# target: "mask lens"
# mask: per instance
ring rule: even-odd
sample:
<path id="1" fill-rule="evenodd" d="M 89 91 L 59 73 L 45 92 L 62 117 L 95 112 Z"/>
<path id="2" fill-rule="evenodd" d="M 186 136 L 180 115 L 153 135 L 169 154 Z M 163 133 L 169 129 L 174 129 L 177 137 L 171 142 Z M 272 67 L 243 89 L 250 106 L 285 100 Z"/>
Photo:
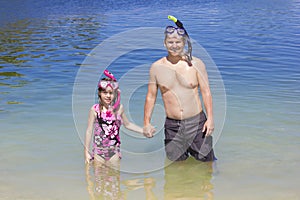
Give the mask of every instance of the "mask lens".
<path id="1" fill-rule="evenodd" d="M 104 89 L 107 87 L 108 83 L 105 81 L 101 81 L 100 83 L 100 87 Z"/>
<path id="2" fill-rule="evenodd" d="M 118 83 L 116 82 L 105 81 L 101 81 L 99 86 L 103 89 L 105 89 L 109 86 L 113 89 L 117 89 L 118 87 Z"/>
<path id="3" fill-rule="evenodd" d="M 113 82 L 112 85 L 113 89 L 117 89 L 118 87 L 118 83 L 117 82 Z"/>
<path id="4" fill-rule="evenodd" d="M 175 29 L 177 31 L 178 35 L 181 35 L 182 36 L 186 34 L 185 30 L 181 28 L 177 28 L 172 26 L 167 26 L 165 30 L 165 33 L 171 34 L 174 33 Z"/>
<path id="5" fill-rule="evenodd" d="M 181 35 L 185 35 L 185 30 L 180 28 L 178 28 L 177 31 L 178 34 Z"/>
<path id="6" fill-rule="evenodd" d="M 174 32 L 176 28 L 171 26 L 170 26 L 166 27 L 166 28 L 165 32 L 170 34 Z"/>

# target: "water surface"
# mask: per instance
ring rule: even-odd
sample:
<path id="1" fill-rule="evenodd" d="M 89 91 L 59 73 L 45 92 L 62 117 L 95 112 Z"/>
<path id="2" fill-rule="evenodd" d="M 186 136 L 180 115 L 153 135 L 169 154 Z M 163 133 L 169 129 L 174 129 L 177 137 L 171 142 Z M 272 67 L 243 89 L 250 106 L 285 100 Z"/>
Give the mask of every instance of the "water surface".
<path id="1" fill-rule="evenodd" d="M 95 47 L 116 34 L 137 28 L 151 27 L 162 28 L 171 24 L 166 18 L 170 13 L 182 20 L 190 35 L 196 42 L 203 46 L 218 67 L 225 87 L 226 97 L 226 114 L 225 123 L 220 136 L 216 142 L 215 149 L 218 160 L 215 165 L 197 164 L 190 159 L 185 163 L 178 163 L 146 174 L 116 173 L 109 171 L 107 176 L 118 182 L 119 192 L 126 199 L 153 197 L 160 199 L 174 199 L 178 198 L 197 199 L 299 199 L 299 172 L 300 162 L 298 153 L 300 142 L 299 126 L 300 112 L 300 71 L 299 64 L 300 42 L 299 31 L 300 5 L 299 1 L 253 1 L 249 2 L 229 1 L 164 1 L 160 2 L 132 1 L 57 1 L 13 1 L 0 3 L 0 101 L 1 137 L 0 144 L 1 158 L 1 199 L 88 199 L 97 194 L 96 186 L 103 177 L 98 175 L 91 169 L 86 170 L 83 161 L 83 147 L 73 119 L 72 99 L 74 83 L 78 72 L 83 66 L 81 65 Z M 109 66 L 119 78 L 137 66 L 150 63 L 165 55 L 164 51 L 148 49 L 144 51 L 134 51 L 118 58 Z M 137 142 L 143 138 L 124 139 L 123 148 L 140 152 L 162 147 L 162 131 L 146 147 Z M 141 124 L 142 111 L 146 86 L 141 86 L 134 94 L 134 105 L 130 105 L 131 118 Z"/>

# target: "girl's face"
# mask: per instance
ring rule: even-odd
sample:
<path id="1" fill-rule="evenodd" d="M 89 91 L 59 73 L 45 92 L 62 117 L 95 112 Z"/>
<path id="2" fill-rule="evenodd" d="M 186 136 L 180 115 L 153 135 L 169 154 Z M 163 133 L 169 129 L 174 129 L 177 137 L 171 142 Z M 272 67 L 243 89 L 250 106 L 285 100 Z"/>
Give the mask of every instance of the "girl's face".
<path id="1" fill-rule="evenodd" d="M 114 98 L 114 90 L 110 87 L 105 88 L 107 89 L 98 92 L 98 93 L 100 100 L 105 107 L 108 107 L 112 102 Z"/>

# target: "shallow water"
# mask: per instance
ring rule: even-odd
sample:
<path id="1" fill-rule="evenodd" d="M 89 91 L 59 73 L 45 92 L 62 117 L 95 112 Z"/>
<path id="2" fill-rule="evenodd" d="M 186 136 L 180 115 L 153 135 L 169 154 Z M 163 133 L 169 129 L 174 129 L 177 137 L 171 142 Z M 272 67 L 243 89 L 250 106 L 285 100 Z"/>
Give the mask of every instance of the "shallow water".
<path id="1" fill-rule="evenodd" d="M 122 147 L 124 152 L 120 173 L 109 172 L 107 177 L 120 183 L 118 193 L 126 199 L 144 199 L 148 198 L 171 199 L 300 199 L 299 186 L 299 175 L 300 160 L 298 152 L 300 144 L 299 124 L 300 114 L 300 71 L 299 64 L 300 42 L 299 31 L 300 5 L 299 1 L 256 1 L 246 2 L 232 1 L 228 2 L 214 1 L 164 1 L 159 3 L 138 1 L 118 1 L 113 3 L 108 1 L 14 1 L 0 3 L 0 103 L 1 134 L 0 147 L 1 156 L 0 175 L 0 199 L 87 199 L 100 198 L 96 189 L 102 177 L 94 174 L 93 169 L 89 169 L 87 177 L 83 157 L 82 139 L 89 109 L 87 106 L 95 102 L 93 83 L 98 77 L 97 71 L 105 68 L 107 64 L 121 82 L 122 102 L 128 106 L 127 113 L 131 120 L 141 125 L 143 105 L 146 89 L 147 71 L 151 63 L 165 54 L 159 32 L 167 25 L 172 24 L 167 19 L 167 15 L 171 14 L 181 19 L 194 42 L 195 54 L 206 61 L 214 95 L 216 117 L 215 150 L 218 160 L 212 167 L 206 164 L 196 164 L 191 160 L 166 167 L 163 152 L 162 130 L 153 139 L 147 140 L 123 129 Z M 160 131 L 164 116 L 160 95 L 154 115 L 154 123 Z M 77 89 L 81 74 L 85 74 L 86 95 Z M 103 50 L 100 45 L 112 38 L 117 39 Z M 104 52 L 105 56 L 88 63 L 98 52 Z M 146 32 L 132 37 L 132 30 L 137 33 L 148 28 Z M 141 170 L 146 169 L 144 173 L 132 173 Z M 200 44 L 205 50 L 198 48 Z M 107 189 L 107 194 L 113 190 Z"/>

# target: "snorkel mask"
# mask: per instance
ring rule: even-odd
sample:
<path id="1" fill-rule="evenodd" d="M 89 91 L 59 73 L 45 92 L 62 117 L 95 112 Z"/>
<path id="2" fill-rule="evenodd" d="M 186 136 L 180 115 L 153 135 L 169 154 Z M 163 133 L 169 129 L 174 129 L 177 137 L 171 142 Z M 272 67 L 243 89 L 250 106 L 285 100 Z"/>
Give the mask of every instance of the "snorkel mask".
<path id="1" fill-rule="evenodd" d="M 192 61 L 192 45 L 188 34 L 184 27 L 182 22 L 180 21 L 175 17 L 171 15 L 168 15 L 168 19 L 172 20 L 176 25 L 177 27 L 178 28 L 170 26 L 166 27 L 165 33 L 172 33 L 176 30 L 178 34 L 178 35 L 187 37 L 186 38 L 186 40 L 188 44 L 188 51 L 185 55 L 187 60 L 188 65 L 191 66 L 192 66 L 191 59 Z"/>
<path id="2" fill-rule="evenodd" d="M 98 84 L 98 88 L 105 90 L 108 88 L 106 87 L 110 87 L 117 92 L 117 96 L 116 100 L 115 100 L 113 105 L 110 106 L 112 106 L 112 110 L 114 111 L 119 107 L 120 103 L 120 94 L 119 85 L 116 79 L 113 74 L 108 71 L 109 70 L 104 70 L 104 75 L 112 80 L 113 81 L 107 80 L 100 80 Z"/>

